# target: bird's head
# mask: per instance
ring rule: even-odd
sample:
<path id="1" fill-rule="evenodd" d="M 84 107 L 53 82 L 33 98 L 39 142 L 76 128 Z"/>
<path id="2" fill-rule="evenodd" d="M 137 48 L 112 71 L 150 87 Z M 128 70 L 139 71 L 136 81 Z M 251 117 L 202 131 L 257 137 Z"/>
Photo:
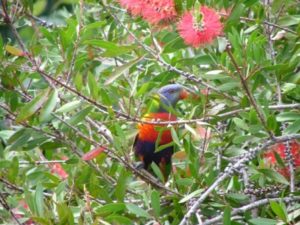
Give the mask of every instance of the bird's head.
<path id="1" fill-rule="evenodd" d="M 189 94 L 186 89 L 182 86 L 178 84 L 170 84 L 165 86 L 164 86 L 158 90 L 157 94 L 159 95 L 160 105 L 160 110 L 158 111 L 167 111 L 167 109 L 171 107 L 175 107 L 176 104 L 179 100 L 187 98 Z"/>

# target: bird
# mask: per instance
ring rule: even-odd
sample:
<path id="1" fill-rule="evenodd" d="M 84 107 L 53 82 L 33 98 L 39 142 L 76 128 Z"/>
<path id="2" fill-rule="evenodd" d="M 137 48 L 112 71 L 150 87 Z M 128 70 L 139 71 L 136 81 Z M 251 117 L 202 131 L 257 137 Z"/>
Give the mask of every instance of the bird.
<path id="1" fill-rule="evenodd" d="M 174 146 L 169 144 L 173 141 L 170 128 L 166 124 L 157 125 L 146 123 L 138 123 L 138 132 L 133 145 L 136 159 L 140 162 L 139 167 L 149 171 L 151 171 L 150 165 L 154 162 L 159 168 L 162 174 L 163 174 L 164 182 L 166 182 L 170 173 L 171 173 L 172 163 L 171 159 L 174 152 Z M 179 100 L 185 99 L 190 95 L 186 88 L 179 84 L 170 84 L 162 87 L 156 93 L 152 102 L 149 107 L 148 112 L 143 117 L 143 121 L 176 121 L 177 119 L 174 108 Z M 159 151 L 156 150 L 160 147 Z"/>

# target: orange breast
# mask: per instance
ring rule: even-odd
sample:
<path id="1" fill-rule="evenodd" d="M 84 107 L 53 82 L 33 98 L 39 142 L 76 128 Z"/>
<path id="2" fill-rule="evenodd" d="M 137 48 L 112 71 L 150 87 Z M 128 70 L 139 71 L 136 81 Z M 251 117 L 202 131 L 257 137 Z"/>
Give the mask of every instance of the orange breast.
<path id="1" fill-rule="evenodd" d="M 156 141 L 160 136 L 160 139 L 159 144 L 161 145 L 166 144 L 172 142 L 172 138 L 170 129 L 168 129 L 166 125 L 161 125 L 143 124 L 139 123 L 141 124 L 138 124 L 139 133 L 138 135 L 139 139 L 143 141 L 156 142 Z M 177 118 L 173 115 L 169 113 L 163 112 L 165 113 L 152 113 L 146 114 L 143 118 L 144 120 L 149 121 L 175 121 Z"/>

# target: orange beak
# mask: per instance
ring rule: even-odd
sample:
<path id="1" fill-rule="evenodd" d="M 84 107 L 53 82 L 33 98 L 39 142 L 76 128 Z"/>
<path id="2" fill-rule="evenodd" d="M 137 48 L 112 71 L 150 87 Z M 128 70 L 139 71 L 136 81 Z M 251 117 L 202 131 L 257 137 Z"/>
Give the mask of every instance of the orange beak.
<path id="1" fill-rule="evenodd" d="M 184 89 L 180 92 L 180 94 L 179 98 L 181 99 L 185 99 L 189 96 L 189 92 Z"/>

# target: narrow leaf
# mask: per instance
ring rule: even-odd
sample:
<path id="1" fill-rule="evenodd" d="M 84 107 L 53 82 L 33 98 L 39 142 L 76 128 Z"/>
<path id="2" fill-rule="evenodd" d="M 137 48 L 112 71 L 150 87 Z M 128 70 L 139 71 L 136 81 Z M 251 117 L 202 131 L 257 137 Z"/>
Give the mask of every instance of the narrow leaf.
<path id="1" fill-rule="evenodd" d="M 35 204 L 37 208 L 37 213 L 39 217 L 43 217 L 44 215 L 44 207 L 43 209 L 44 205 L 43 192 L 43 186 L 42 188 L 41 184 L 38 184 L 36 188 L 35 197 Z"/>
<path id="2" fill-rule="evenodd" d="M 156 217 L 159 217 L 160 215 L 160 197 L 159 193 L 155 190 L 153 190 L 151 194 L 151 204 L 154 211 Z"/>
<path id="3" fill-rule="evenodd" d="M 270 205 L 272 210 L 279 218 L 285 222 L 287 222 L 287 216 L 285 211 L 283 207 L 278 202 L 274 201 L 270 201 Z"/>
<path id="4" fill-rule="evenodd" d="M 130 213 L 132 213 L 139 217 L 151 218 L 151 217 L 148 213 L 148 212 L 136 205 L 129 203 L 125 205 L 127 206 L 126 207 Z"/>
<path id="5" fill-rule="evenodd" d="M 56 113 L 65 113 L 73 110 L 79 107 L 81 103 L 82 102 L 78 100 L 74 100 L 76 101 L 69 102 L 64 105 L 58 109 L 57 108 Z"/>
<path id="6" fill-rule="evenodd" d="M 58 92 L 56 88 L 55 90 L 53 90 L 44 106 L 41 110 L 40 115 L 40 121 L 46 121 L 50 116 L 54 109 L 56 105 L 59 100 L 58 97 Z"/>
<path id="7" fill-rule="evenodd" d="M 286 128 L 286 130 L 284 130 L 285 135 L 286 134 L 290 134 L 297 133 L 300 129 L 300 119 L 299 119 L 295 121 Z"/>
<path id="8" fill-rule="evenodd" d="M 191 198 L 199 196 L 203 191 L 203 189 L 199 189 L 189 194 L 179 201 L 179 203 L 184 203 L 191 199 Z"/>
<path id="9" fill-rule="evenodd" d="M 64 224 L 73 225 L 74 223 L 74 219 L 73 214 L 70 208 L 64 203 L 59 203 L 61 204 L 57 204 L 57 211 L 59 218 L 59 224 Z"/>
<path id="10" fill-rule="evenodd" d="M 92 73 L 88 73 L 88 86 L 90 90 L 91 96 L 94 98 L 92 99 L 97 99 L 98 97 L 98 89 L 97 82 L 93 74 Z"/>
<path id="11" fill-rule="evenodd" d="M 122 66 L 117 67 L 112 73 L 110 77 L 105 81 L 105 85 L 108 85 L 115 81 L 117 79 L 126 71 L 131 67 L 141 60 L 144 57 L 140 57 L 138 58 L 137 58 L 127 63 L 122 65 Z"/>
<path id="12" fill-rule="evenodd" d="M 39 110 L 48 98 L 48 89 L 44 91 L 43 91 L 35 98 L 30 102 L 26 104 L 23 108 L 21 108 L 20 112 L 16 119 L 16 122 L 19 123 L 24 121 L 27 119 Z"/>
<path id="13" fill-rule="evenodd" d="M 259 218 L 255 218 L 251 219 L 248 221 L 250 225 L 275 225 L 277 224 L 277 220 L 276 220 L 265 218 L 257 217 Z"/>
<path id="14" fill-rule="evenodd" d="M 14 46 L 6 45 L 5 48 L 6 51 L 15 56 L 24 56 L 26 55 L 22 50 L 15 47 Z"/>
<path id="15" fill-rule="evenodd" d="M 174 142 L 175 143 L 177 144 L 175 145 L 181 146 L 180 141 L 177 134 L 175 129 L 173 128 L 175 127 L 171 127 L 171 135 Z"/>

